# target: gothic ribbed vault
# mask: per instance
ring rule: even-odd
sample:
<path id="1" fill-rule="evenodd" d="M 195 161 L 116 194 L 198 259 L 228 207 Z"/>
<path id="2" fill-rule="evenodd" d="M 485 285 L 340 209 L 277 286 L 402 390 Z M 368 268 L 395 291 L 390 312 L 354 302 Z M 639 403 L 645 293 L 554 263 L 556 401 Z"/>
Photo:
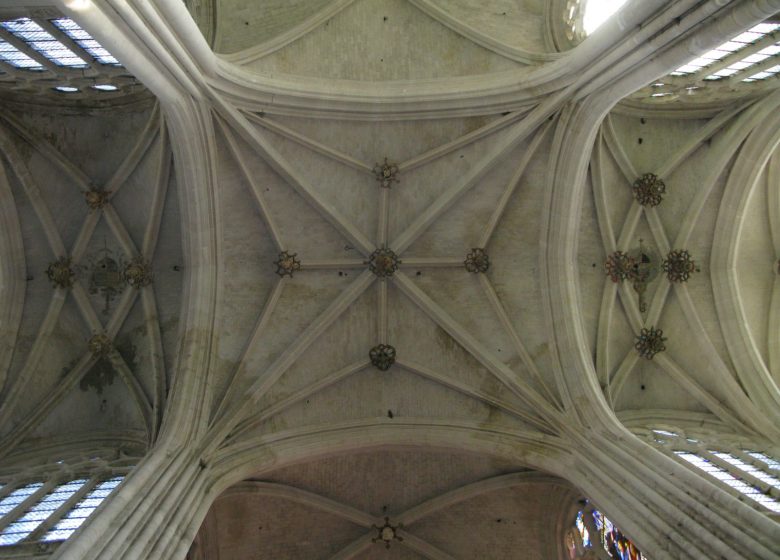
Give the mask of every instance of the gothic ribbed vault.
<path id="1" fill-rule="evenodd" d="M 54 554 L 58 558 L 235 558 L 508 558 L 521 547 L 528 558 L 563 558 L 563 536 L 586 495 L 652 557 L 777 558 L 780 526 L 771 517 L 724 492 L 636 436 L 656 426 L 774 451 L 780 438 L 778 307 L 780 97 L 775 89 L 699 107 L 619 102 L 690 58 L 780 10 L 780 1 L 635 1 L 578 46 L 563 40 L 563 1 L 467 0 L 198 1 L 160 0 L 69 2 L 56 3 L 115 54 L 157 99 L 107 107 L 40 105 L 15 98 L 0 110 L 0 328 L 0 474 L 57 457 L 87 452 L 136 458 L 139 464 L 95 518 Z M 607 276 L 604 265 L 622 256 L 650 262 L 653 272 Z M 634 184 L 648 173 L 665 183 L 662 200 L 641 205 Z M 404 526 L 388 552 L 370 541 L 385 519 Z M 694 260 L 684 274 L 671 268 L 675 251 Z M 63 284 L 50 278 L 57 265 L 73 272 Z M 637 337 L 663 331 L 663 349 Z"/>

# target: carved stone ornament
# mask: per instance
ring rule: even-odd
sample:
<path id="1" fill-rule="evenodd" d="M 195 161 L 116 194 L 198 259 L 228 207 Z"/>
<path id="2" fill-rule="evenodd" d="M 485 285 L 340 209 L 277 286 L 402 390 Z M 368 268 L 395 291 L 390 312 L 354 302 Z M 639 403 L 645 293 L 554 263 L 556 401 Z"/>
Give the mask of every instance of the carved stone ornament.
<path id="1" fill-rule="evenodd" d="M 382 188 L 390 188 L 393 182 L 398 183 L 400 182 L 397 177 L 399 170 L 397 165 L 389 162 L 387 156 L 384 159 L 384 164 L 377 163 L 373 169 L 373 174 L 374 172 L 377 181 L 379 181 Z"/>
<path id="2" fill-rule="evenodd" d="M 403 528 L 403 525 L 399 523 L 398 525 L 394 526 L 391 525 L 388 517 L 385 517 L 385 521 L 384 525 L 380 527 L 372 524 L 372 528 L 377 531 L 377 536 L 372 538 L 372 543 L 377 543 L 384 544 L 386 548 L 390 549 L 390 545 L 393 540 L 401 542 L 404 540 L 403 537 L 399 536 L 397 530 Z"/>
<path id="3" fill-rule="evenodd" d="M 124 257 L 121 253 L 105 247 L 95 253 L 88 255 L 86 269 L 89 281 L 88 292 L 93 295 L 98 294 L 104 298 L 104 308 L 102 312 L 106 315 L 109 313 L 112 301 L 123 292 L 126 286 L 124 275 L 125 264 Z"/>
<path id="4" fill-rule="evenodd" d="M 101 333 L 102 334 L 97 334 L 91 337 L 88 343 L 89 350 L 95 358 L 102 358 L 107 356 L 111 351 L 113 346 L 111 340 L 106 335 Z"/>
<path id="5" fill-rule="evenodd" d="M 400 263 L 401 262 L 393 251 L 387 248 L 381 248 L 376 250 L 370 255 L 368 263 L 370 271 L 380 278 L 389 277 L 397 270 Z"/>
<path id="6" fill-rule="evenodd" d="M 370 350 L 369 355 L 372 365 L 381 371 L 386 371 L 395 363 L 396 355 L 396 351 L 394 347 L 386 344 L 379 344 Z"/>
<path id="7" fill-rule="evenodd" d="M 687 250 L 671 250 L 662 264 L 662 268 L 669 281 L 681 283 L 685 282 L 689 279 L 691 274 L 697 270 L 695 264 Z"/>
<path id="8" fill-rule="evenodd" d="M 140 256 L 136 257 L 125 266 L 123 273 L 124 279 L 127 284 L 134 288 L 141 288 L 150 284 L 153 279 L 150 263 Z"/>
<path id="9" fill-rule="evenodd" d="M 283 251 L 279 254 L 278 258 L 274 263 L 277 267 L 276 272 L 281 278 L 286 276 L 293 277 L 294 272 L 301 270 L 301 261 L 295 257 L 297 257 L 297 253 L 290 253 L 287 251 Z"/>
<path id="10" fill-rule="evenodd" d="M 473 248 L 467 255 L 464 264 L 467 271 L 473 273 L 486 273 L 490 266 L 490 260 L 486 251 L 481 248 Z"/>
<path id="11" fill-rule="evenodd" d="M 648 328 L 642 328 L 641 332 L 636 337 L 635 347 L 641 357 L 651 360 L 656 354 L 666 349 L 664 342 L 668 339 L 663 336 L 663 330 L 652 327 Z"/>
<path id="12" fill-rule="evenodd" d="M 58 288 L 65 289 L 72 286 L 75 276 L 75 272 L 71 267 L 71 258 L 63 256 L 49 265 L 46 271 L 47 276 L 54 286 Z"/>
<path id="13" fill-rule="evenodd" d="M 97 188 L 84 192 L 85 200 L 89 208 L 95 210 L 103 208 L 108 201 L 110 195 L 110 191 L 98 190 Z"/>
<path id="14" fill-rule="evenodd" d="M 665 183 L 656 175 L 652 173 L 646 173 L 637 179 L 633 184 L 633 190 L 634 196 L 638 203 L 645 207 L 655 207 L 661 202 L 665 193 Z"/>
<path id="15" fill-rule="evenodd" d="M 631 278 L 635 268 L 635 263 L 633 258 L 629 255 L 621 251 L 615 251 L 607 257 L 605 264 L 605 270 L 608 277 L 615 283 Z"/>

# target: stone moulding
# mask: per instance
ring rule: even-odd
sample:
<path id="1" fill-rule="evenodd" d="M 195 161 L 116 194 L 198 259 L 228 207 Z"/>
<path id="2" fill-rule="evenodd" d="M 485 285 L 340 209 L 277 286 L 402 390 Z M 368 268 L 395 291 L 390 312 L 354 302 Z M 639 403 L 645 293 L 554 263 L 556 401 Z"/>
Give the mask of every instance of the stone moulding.
<path id="1" fill-rule="evenodd" d="M 69 257 L 63 256 L 49 265 L 46 271 L 47 276 L 52 283 L 57 288 L 66 289 L 72 286 L 75 276 L 75 272 L 71 266 L 71 258 Z"/>
<path id="2" fill-rule="evenodd" d="M 382 188 L 390 188 L 394 182 L 398 183 L 400 182 L 397 176 L 399 172 L 399 169 L 397 164 L 389 162 L 387 157 L 384 157 L 384 164 L 376 163 L 372 170 L 377 180 Z"/>
<path id="3" fill-rule="evenodd" d="M 652 173 L 646 173 L 635 180 L 632 187 L 635 198 L 640 205 L 644 207 L 654 207 L 659 205 L 664 196 L 666 187 L 664 182 L 656 175 Z"/>
<path id="4" fill-rule="evenodd" d="M 663 335 L 663 330 L 652 327 L 641 329 L 640 334 L 635 337 L 635 348 L 641 357 L 650 360 L 658 353 L 666 350 L 664 343 L 667 339 Z"/>
<path id="5" fill-rule="evenodd" d="M 682 283 L 687 282 L 691 274 L 697 270 L 695 263 L 687 250 L 682 249 L 680 250 L 671 250 L 662 264 L 662 268 L 670 282 Z"/>
<path id="6" fill-rule="evenodd" d="M 105 334 L 101 333 L 92 336 L 88 342 L 88 346 L 89 350 L 95 358 L 102 358 L 107 356 L 111 351 L 113 347 L 112 342 Z"/>
<path id="7" fill-rule="evenodd" d="M 405 539 L 398 535 L 398 529 L 403 529 L 403 524 L 399 524 L 394 526 L 390 524 L 389 517 L 385 517 L 385 522 L 383 526 L 372 525 L 372 529 L 377 530 L 377 536 L 372 538 L 372 543 L 377 543 L 384 544 L 385 548 L 389 549 L 392 542 L 394 540 L 401 542 Z"/>
<path id="8" fill-rule="evenodd" d="M 286 276 L 293 278 L 294 272 L 301 270 L 301 261 L 295 257 L 297 257 L 297 253 L 290 253 L 285 250 L 280 253 L 277 259 L 274 263 L 276 266 L 276 274 L 283 278 Z"/>
<path id="9" fill-rule="evenodd" d="M 376 250 L 371 254 L 367 263 L 370 271 L 380 278 L 390 277 L 398 268 L 401 262 L 395 253 L 389 249 L 385 247 Z"/>
<path id="10" fill-rule="evenodd" d="M 381 371 L 386 371 L 395 363 L 396 355 L 396 351 L 393 346 L 385 344 L 380 344 L 370 349 L 369 356 L 372 365 Z"/>
<path id="11" fill-rule="evenodd" d="M 123 272 L 123 276 L 126 283 L 132 287 L 140 289 L 152 283 L 153 276 L 150 263 L 140 256 L 138 256 L 126 265 Z"/>
<path id="12" fill-rule="evenodd" d="M 90 209 L 96 210 L 101 209 L 107 204 L 111 192 L 103 190 L 93 189 L 84 193 L 86 203 Z"/>
<path id="13" fill-rule="evenodd" d="M 490 259 L 484 248 L 473 248 L 467 255 L 464 261 L 464 265 L 467 271 L 471 273 L 486 273 L 490 266 Z"/>

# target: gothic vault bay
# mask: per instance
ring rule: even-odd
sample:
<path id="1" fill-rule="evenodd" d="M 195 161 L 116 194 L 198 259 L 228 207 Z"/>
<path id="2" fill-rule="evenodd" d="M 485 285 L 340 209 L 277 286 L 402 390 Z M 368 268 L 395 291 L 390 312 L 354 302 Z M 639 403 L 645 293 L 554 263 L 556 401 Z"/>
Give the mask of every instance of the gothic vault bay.
<path id="1" fill-rule="evenodd" d="M 84 560 L 370 560 L 780 559 L 780 0 L 5 0 L 0 7 L 0 558 Z"/>

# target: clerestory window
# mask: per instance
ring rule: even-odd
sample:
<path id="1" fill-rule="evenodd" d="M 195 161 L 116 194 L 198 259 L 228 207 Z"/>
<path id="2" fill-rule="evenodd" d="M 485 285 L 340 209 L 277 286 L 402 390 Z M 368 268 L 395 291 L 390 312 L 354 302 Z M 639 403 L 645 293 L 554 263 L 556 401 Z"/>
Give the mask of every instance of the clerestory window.
<path id="1" fill-rule="evenodd" d="M 0 87 L 14 91 L 36 89 L 41 92 L 78 98 L 88 97 L 99 98 L 142 89 L 133 76 L 129 74 L 115 57 L 75 21 L 65 17 L 55 17 L 57 13 L 50 10 L 46 17 L 38 17 L 31 14 L 11 19 L 0 20 Z"/>
<path id="2" fill-rule="evenodd" d="M 123 480 L 123 475 L 106 479 L 97 476 L 60 481 L 33 482 L 20 485 L 8 484 L 0 487 L 0 546 L 9 546 L 30 543 L 47 543 L 67 540 L 92 514 L 97 508 Z"/>

